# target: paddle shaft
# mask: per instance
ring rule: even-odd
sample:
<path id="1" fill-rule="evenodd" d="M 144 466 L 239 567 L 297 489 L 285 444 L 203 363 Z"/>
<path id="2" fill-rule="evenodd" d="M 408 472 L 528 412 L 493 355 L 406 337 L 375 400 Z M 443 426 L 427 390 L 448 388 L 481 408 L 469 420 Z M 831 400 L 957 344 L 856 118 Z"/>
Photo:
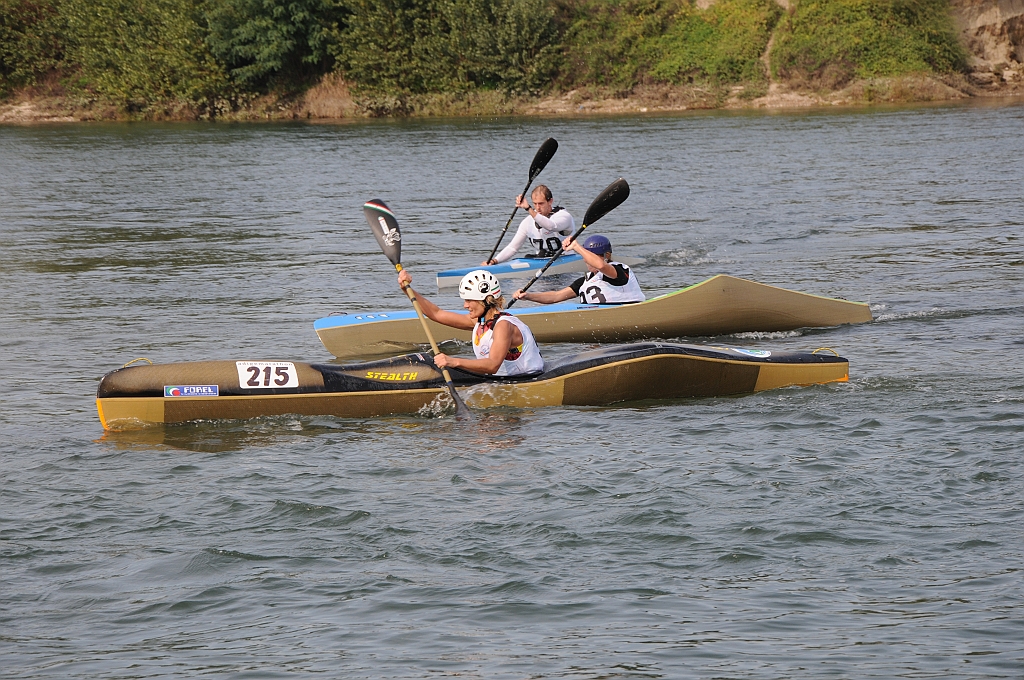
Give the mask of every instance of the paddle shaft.
<path id="1" fill-rule="evenodd" d="M 559 257 L 565 252 L 561 245 L 556 252 L 541 269 L 537 271 L 534 275 L 521 290 L 524 293 L 534 284 L 555 261 Z M 570 237 L 574 243 L 581 233 L 586 229 L 588 225 L 584 224 Z M 509 303 L 506 308 L 511 308 L 518 299 L 513 298 Z"/>
<path id="2" fill-rule="evenodd" d="M 496 254 L 501 242 L 510 226 L 519 207 L 517 204 L 513 210 L 509 218 L 486 261 L 486 262 L 490 262 Z M 522 195 L 525 196 L 536 176 L 531 176 L 525 187 Z"/>
<path id="3" fill-rule="evenodd" d="M 417 298 L 415 292 L 409 284 L 402 287 L 413 305 L 425 333 L 435 356 L 441 353 L 439 349 L 420 306 Z M 457 405 L 463 403 L 456 391 L 450 374 L 446 368 L 442 368 L 441 371 L 453 399 Z M 399 273 L 403 269 L 401 264 L 395 264 L 396 269 Z"/>
<path id="4" fill-rule="evenodd" d="M 557 150 L 559 144 L 552 138 L 548 138 L 543 142 L 535 155 L 530 168 L 528 181 L 522 193 L 523 198 L 527 197 L 527 192 L 535 179 L 546 166 Z M 509 218 L 486 261 L 488 264 L 494 258 L 502 240 L 512 222 L 518 209 L 518 205 L 516 205 Z"/>

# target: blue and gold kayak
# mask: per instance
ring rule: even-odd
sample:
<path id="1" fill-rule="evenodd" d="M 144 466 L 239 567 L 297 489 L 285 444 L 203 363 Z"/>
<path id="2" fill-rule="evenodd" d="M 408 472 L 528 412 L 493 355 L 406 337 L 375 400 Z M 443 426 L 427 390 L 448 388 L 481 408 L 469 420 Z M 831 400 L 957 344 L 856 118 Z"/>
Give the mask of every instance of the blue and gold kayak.
<path id="1" fill-rule="evenodd" d="M 510 311 L 529 325 L 538 342 L 628 342 L 640 340 L 709 336 L 756 331 L 783 331 L 806 327 L 827 327 L 871 321 L 872 317 L 868 304 L 797 292 L 726 275 L 718 275 L 701 283 L 639 303 L 619 305 L 594 305 L 569 302 L 543 306 L 516 305 Z M 427 342 L 414 310 L 400 311 L 371 312 L 328 316 L 314 321 L 314 328 L 325 348 L 337 357 L 345 359 L 411 351 L 421 348 Z M 437 341 L 455 340 L 469 342 L 470 333 L 427 321 Z"/>

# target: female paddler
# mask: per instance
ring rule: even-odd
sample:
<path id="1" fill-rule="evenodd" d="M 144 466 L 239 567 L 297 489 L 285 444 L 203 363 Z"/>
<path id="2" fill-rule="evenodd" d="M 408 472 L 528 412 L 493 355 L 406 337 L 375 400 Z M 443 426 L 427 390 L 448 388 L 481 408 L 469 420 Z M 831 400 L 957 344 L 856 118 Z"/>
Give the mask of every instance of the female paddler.
<path id="1" fill-rule="evenodd" d="M 535 339 L 527 324 L 503 310 L 505 304 L 498 279 L 485 270 L 474 270 L 463 277 L 459 285 L 459 292 L 469 316 L 443 310 L 417 292 L 417 296 L 424 314 L 433 321 L 458 329 L 471 330 L 475 359 L 452 357 L 440 352 L 433 358 L 439 368 L 457 368 L 476 373 L 508 376 L 542 372 L 545 366 Z M 398 276 L 399 286 L 411 284 L 412 278 L 405 269 Z"/>

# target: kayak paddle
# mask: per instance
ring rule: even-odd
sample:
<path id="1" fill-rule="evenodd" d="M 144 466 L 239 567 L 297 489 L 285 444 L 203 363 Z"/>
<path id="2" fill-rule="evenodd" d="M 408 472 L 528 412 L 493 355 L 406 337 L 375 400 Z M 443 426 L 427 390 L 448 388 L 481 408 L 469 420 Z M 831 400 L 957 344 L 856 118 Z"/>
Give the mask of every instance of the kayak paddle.
<path id="1" fill-rule="evenodd" d="M 529 174 L 529 178 L 522 195 L 526 198 L 526 194 L 535 179 L 546 166 L 557 150 L 558 144 L 556 140 L 552 138 L 548 138 L 542 144 L 536 154 L 531 164 Z M 485 262 L 490 262 L 494 257 L 500 245 L 501 241 L 506 233 L 518 209 L 518 204 L 513 210 L 493 249 Z"/>
<path id="2" fill-rule="evenodd" d="M 397 272 L 401 272 L 403 268 L 400 262 L 401 248 L 401 236 L 397 220 L 391 211 L 381 199 L 375 199 L 365 203 L 363 207 L 365 217 L 382 251 L 395 267 Z M 456 391 L 450 374 L 446 367 L 441 370 L 449 392 L 456 406 L 456 417 L 460 419 L 473 418 L 472 414 Z M 402 288 L 412 303 L 435 355 L 441 353 L 428 326 L 415 294 L 411 286 L 407 285 Z"/>
<path id="3" fill-rule="evenodd" d="M 603 190 L 587 209 L 582 225 L 570 238 L 575 242 L 584 230 L 623 202 L 628 198 L 630 191 L 629 185 L 623 178 L 619 178 Z M 554 262 L 563 252 L 561 245 L 556 252 L 541 269 L 537 271 L 522 289 L 523 293 L 532 286 Z M 510 308 L 518 300 L 513 298 L 506 307 Z"/>

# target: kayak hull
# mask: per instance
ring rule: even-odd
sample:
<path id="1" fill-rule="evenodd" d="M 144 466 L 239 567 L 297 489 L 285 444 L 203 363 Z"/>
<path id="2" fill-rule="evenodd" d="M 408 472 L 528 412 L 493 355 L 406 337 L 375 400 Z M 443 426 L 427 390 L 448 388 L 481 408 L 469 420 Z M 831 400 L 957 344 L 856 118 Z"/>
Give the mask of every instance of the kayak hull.
<path id="1" fill-rule="evenodd" d="M 528 324 L 538 342 L 627 342 L 646 339 L 709 336 L 758 331 L 784 331 L 807 327 L 827 327 L 871 321 L 872 317 L 868 304 L 796 292 L 726 275 L 718 275 L 701 283 L 639 303 L 624 305 L 587 305 L 573 302 L 531 307 L 514 306 L 510 311 Z M 422 327 L 412 310 L 404 311 L 338 315 L 318 319 L 313 326 L 325 348 L 339 359 L 415 350 L 425 343 Z M 450 328 L 428 320 L 428 324 L 438 342 L 453 340 L 469 342 L 470 332 Z"/>
<path id="2" fill-rule="evenodd" d="M 414 354 L 379 361 L 345 365 L 292 362 L 198 362 L 121 368 L 104 376 L 97 393 L 97 410 L 104 429 L 128 429 L 152 424 L 225 419 L 242 419 L 290 414 L 360 418 L 419 413 L 447 395 L 442 376 L 424 354 Z M 479 376 L 456 370 L 450 371 L 462 397 L 470 407 L 604 406 L 621 402 L 740 395 L 787 386 L 818 384 L 848 380 L 848 360 L 831 354 L 804 352 L 778 352 L 664 343 L 641 343 L 591 350 L 557 363 L 540 375 L 512 378 Z M 242 382 L 240 364 L 288 365 L 297 378 L 292 388 L 250 389 Z M 211 393 L 171 396 L 174 392 Z"/>

